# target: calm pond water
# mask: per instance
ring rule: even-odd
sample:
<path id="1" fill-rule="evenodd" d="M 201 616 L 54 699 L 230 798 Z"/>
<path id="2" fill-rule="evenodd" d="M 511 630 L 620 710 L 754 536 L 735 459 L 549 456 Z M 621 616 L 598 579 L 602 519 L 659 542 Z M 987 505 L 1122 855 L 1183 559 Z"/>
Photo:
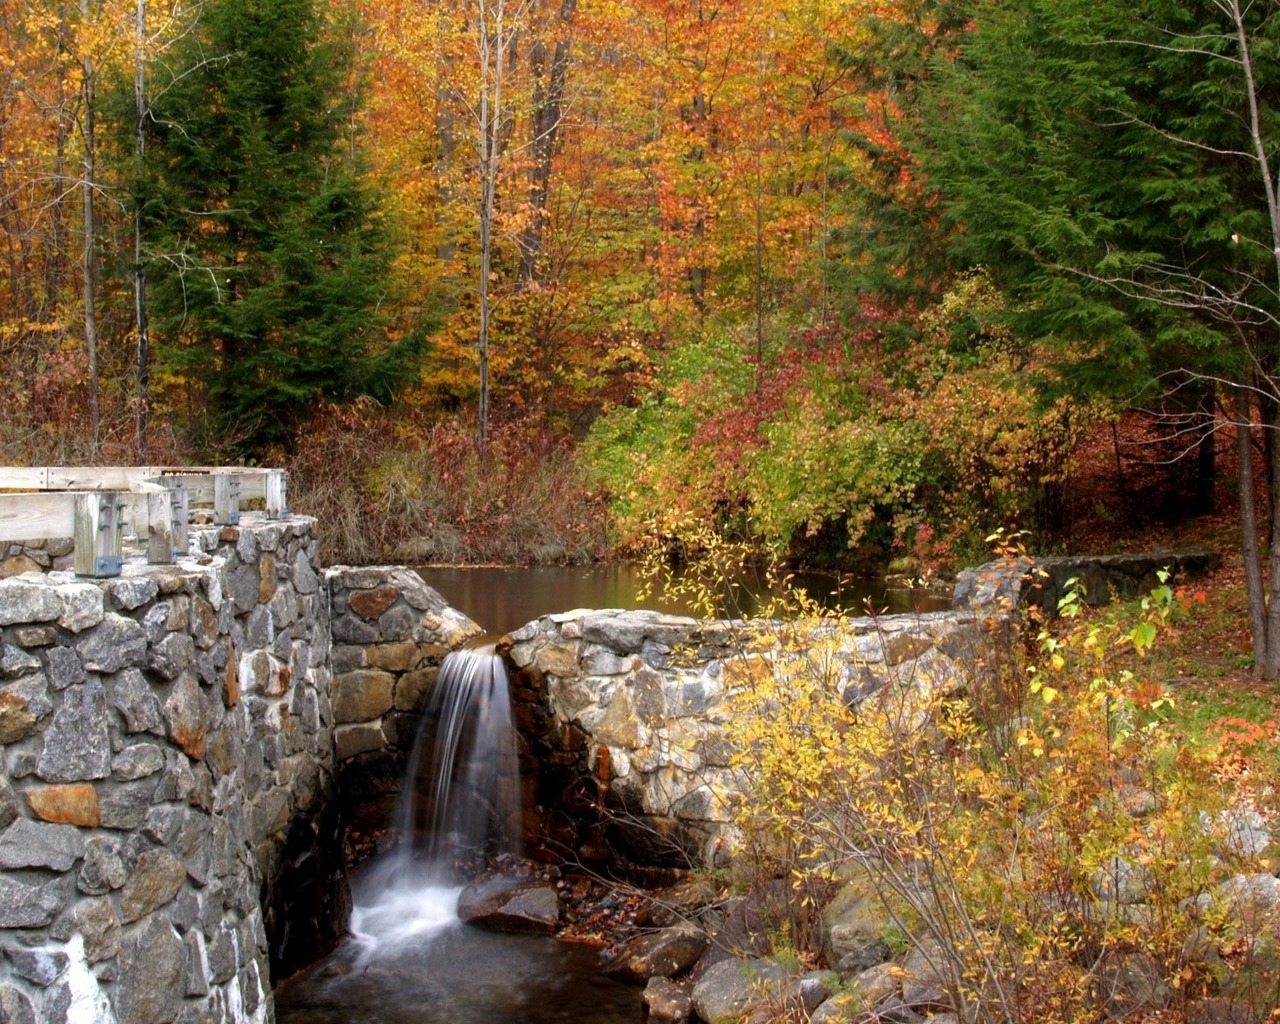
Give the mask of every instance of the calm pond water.
<path id="1" fill-rule="evenodd" d="M 692 614 L 688 605 L 678 597 L 656 595 L 641 603 L 637 596 L 643 582 L 637 566 L 625 564 L 515 568 L 475 567 L 422 567 L 416 571 L 451 604 L 496 636 L 513 630 L 545 614 L 577 609 L 644 608 L 679 614 Z M 873 611 L 893 614 L 941 610 L 950 607 L 950 593 L 888 585 L 883 581 L 820 573 L 796 573 L 794 582 L 815 597 L 854 614 L 865 614 L 869 603 Z M 755 595 L 764 590 L 758 581 L 745 581 L 737 587 L 722 612 L 729 617 L 750 616 L 759 605 Z"/>

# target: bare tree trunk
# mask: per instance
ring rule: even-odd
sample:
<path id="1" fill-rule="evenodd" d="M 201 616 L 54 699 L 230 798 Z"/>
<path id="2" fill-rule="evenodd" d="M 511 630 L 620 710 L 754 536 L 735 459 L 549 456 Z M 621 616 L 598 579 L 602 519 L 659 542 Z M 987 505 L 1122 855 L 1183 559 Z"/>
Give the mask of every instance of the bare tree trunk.
<path id="1" fill-rule="evenodd" d="M 138 464 L 147 464 L 149 416 L 149 327 L 146 302 L 146 271 L 142 197 L 140 193 L 134 198 L 134 298 L 137 339 L 136 354 L 136 385 L 135 451 Z M 144 172 L 147 107 L 145 93 L 146 0 L 136 0 L 134 97 L 135 101 L 135 154 L 139 179 Z"/>
<path id="2" fill-rule="evenodd" d="M 1236 386 L 1235 391 L 1235 413 L 1237 441 L 1239 495 L 1242 533 L 1242 549 L 1256 672 L 1262 673 L 1266 660 L 1266 643 L 1261 558 L 1257 522 L 1252 437 L 1252 414 L 1248 388 Z"/>
<path id="3" fill-rule="evenodd" d="M 577 0 L 562 0 L 559 15 L 562 33 L 556 41 L 549 70 L 547 66 L 547 46 L 543 37 L 537 37 L 531 49 L 530 60 L 534 84 L 534 93 L 530 132 L 532 157 L 529 173 L 529 218 L 521 239 L 521 263 L 519 280 L 522 287 L 545 278 L 545 273 L 539 268 L 539 258 L 542 252 L 546 213 L 553 158 L 562 116 L 571 45 L 569 30 L 576 13 Z"/>
<path id="4" fill-rule="evenodd" d="M 492 304 L 491 289 L 493 231 L 496 208 L 497 179 L 500 168 L 501 146 L 505 116 L 503 90 L 508 40 L 505 36 L 505 0 L 498 0 L 491 5 L 489 0 L 480 0 L 478 8 L 477 45 L 480 62 L 480 93 L 477 115 L 479 164 L 481 189 L 479 219 L 480 264 L 479 271 L 479 386 L 477 443 L 482 450 L 486 447 L 489 428 L 489 353 Z"/>
<path id="5" fill-rule="evenodd" d="M 1255 668 L 1264 679 L 1272 680 L 1280 677 L 1280 399 L 1275 392 L 1274 360 L 1269 355 L 1259 360 L 1262 366 L 1258 376 L 1258 403 L 1263 442 L 1262 451 L 1266 474 L 1267 516 L 1270 522 L 1268 555 L 1270 571 L 1264 601 L 1264 629 L 1262 641 L 1263 660 Z M 1259 562 L 1259 575 L 1263 567 Z"/>
<path id="6" fill-rule="evenodd" d="M 96 179 L 95 70 L 92 56 L 87 53 L 82 58 L 83 80 L 83 111 L 84 169 L 82 185 L 83 189 L 84 244 L 83 249 L 83 287 L 85 340 L 88 358 L 89 395 L 88 400 L 91 440 L 91 457 L 96 460 L 100 442 L 100 407 L 97 328 L 95 312 L 96 280 L 94 255 L 96 239 L 94 204 L 94 193 L 97 183 Z M 91 18 L 90 0 L 81 0 L 82 19 L 87 28 Z"/>
<path id="7" fill-rule="evenodd" d="M 1197 443 L 1197 464 L 1194 500 L 1194 511 L 1198 514 L 1207 514 L 1213 511 L 1216 477 L 1216 459 L 1217 455 L 1216 434 L 1216 397 L 1213 384 L 1206 383 L 1199 394 L 1198 405 L 1194 415 L 1198 421 L 1199 439 Z"/>

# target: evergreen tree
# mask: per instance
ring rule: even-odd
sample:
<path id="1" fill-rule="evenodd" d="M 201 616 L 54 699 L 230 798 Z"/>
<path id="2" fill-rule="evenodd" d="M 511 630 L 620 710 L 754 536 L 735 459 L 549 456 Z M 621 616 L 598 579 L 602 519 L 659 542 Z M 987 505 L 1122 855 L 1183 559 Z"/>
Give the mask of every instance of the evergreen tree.
<path id="1" fill-rule="evenodd" d="M 1274 4 L 1246 5 L 1236 0 L 980 0 L 971 6 L 972 26 L 953 49 L 937 55 L 918 112 L 915 157 L 934 194 L 955 263 L 986 266 L 1007 293 L 1023 334 L 1071 345 L 1078 387 L 1140 388 L 1170 380 L 1169 371 L 1207 391 L 1226 384 L 1238 420 L 1245 557 L 1258 669 L 1270 679 L 1280 675 L 1280 559 L 1265 573 L 1252 503 L 1250 408 L 1256 403 L 1265 431 L 1273 506 L 1280 505 L 1280 209 L 1276 174 L 1280 163 L 1280 23 Z M 1272 516 L 1271 551 L 1280 553 L 1280 513 Z"/>
<path id="2" fill-rule="evenodd" d="M 349 137 L 352 51 L 321 17 L 313 0 L 206 0 L 198 23 L 178 55 L 179 73 L 154 101 L 144 189 L 147 235 L 154 265 L 152 294 L 159 363 L 173 377 L 202 385 L 218 430 L 233 446 L 248 451 L 291 440 L 318 398 L 344 399 L 388 386 L 388 353 L 378 353 L 381 326 L 375 313 L 386 278 L 387 250 L 372 196 L 360 179 Z"/>

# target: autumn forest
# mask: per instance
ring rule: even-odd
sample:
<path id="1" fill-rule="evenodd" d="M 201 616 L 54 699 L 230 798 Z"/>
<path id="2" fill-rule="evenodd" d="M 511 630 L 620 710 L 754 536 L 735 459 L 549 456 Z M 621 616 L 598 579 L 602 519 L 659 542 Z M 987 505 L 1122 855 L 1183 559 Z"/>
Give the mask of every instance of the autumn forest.
<path id="1" fill-rule="evenodd" d="M 1272 6 L 1228 0 L 780 0 L 5 0 L 0 5 L 0 446 L 8 463 L 261 461 L 287 465 L 298 505 L 333 522 L 331 555 L 450 561 L 573 561 L 714 532 L 800 562 L 930 573 L 980 557 L 993 529 L 1021 527 L 1036 545 L 1067 544 L 1089 473 L 1115 472 L 1107 495 L 1085 497 L 1089 513 L 1122 518 L 1148 505 L 1133 465 L 1136 436 L 1168 506 L 1207 512 L 1233 444 L 1259 660 L 1280 671 L 1280 614 L 1264 619 L 1269 508 L 1280 496 L 1280 329 L 1280 204 L 1277 188 L 1280 29 Z"/>

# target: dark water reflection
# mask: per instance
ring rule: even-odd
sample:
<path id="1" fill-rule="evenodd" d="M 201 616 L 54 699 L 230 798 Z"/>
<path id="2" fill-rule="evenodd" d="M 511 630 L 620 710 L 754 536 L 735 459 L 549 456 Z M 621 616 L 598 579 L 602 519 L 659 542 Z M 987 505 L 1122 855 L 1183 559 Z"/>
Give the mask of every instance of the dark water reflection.
<path id="1" fill-rule="evenodd" d="M 276 993 L 276 1024 L 562 1024 L 639 1024 L 642 1013 L 642 989 L 612 981 L 599 973 L 596 950 L 544 937 L 497 935 L 459 924 L 362 965 L 356 945 L 350 942 L 328 959 L 280 987 Z"/>
<path id="2" fill-rule="evenodd" d="M 641 602 L 637 597 L 643 581 L 634 565 L 617 564 L 580 567 L 495 568 L 491 567 L 422 567 L 416 571 L 447 600 L 492 634 L 504 634 L 544 614 L 583 608 L 644 608 L 679 614 L 692 614 L 689 604 L 678 597 L 657 594 Z M 854 614 L 865 614 L 867 609 L 892 614 L 941 610 L 950 606 L 949 595 L 872 580 L 820 573 L 796 573 L 794 581 L 815 597 Z M 745 580 L 728 596 L 720 613 L 732 617 L 750 616 L 757 610 L 764 587 L 758 580 Z"/>

